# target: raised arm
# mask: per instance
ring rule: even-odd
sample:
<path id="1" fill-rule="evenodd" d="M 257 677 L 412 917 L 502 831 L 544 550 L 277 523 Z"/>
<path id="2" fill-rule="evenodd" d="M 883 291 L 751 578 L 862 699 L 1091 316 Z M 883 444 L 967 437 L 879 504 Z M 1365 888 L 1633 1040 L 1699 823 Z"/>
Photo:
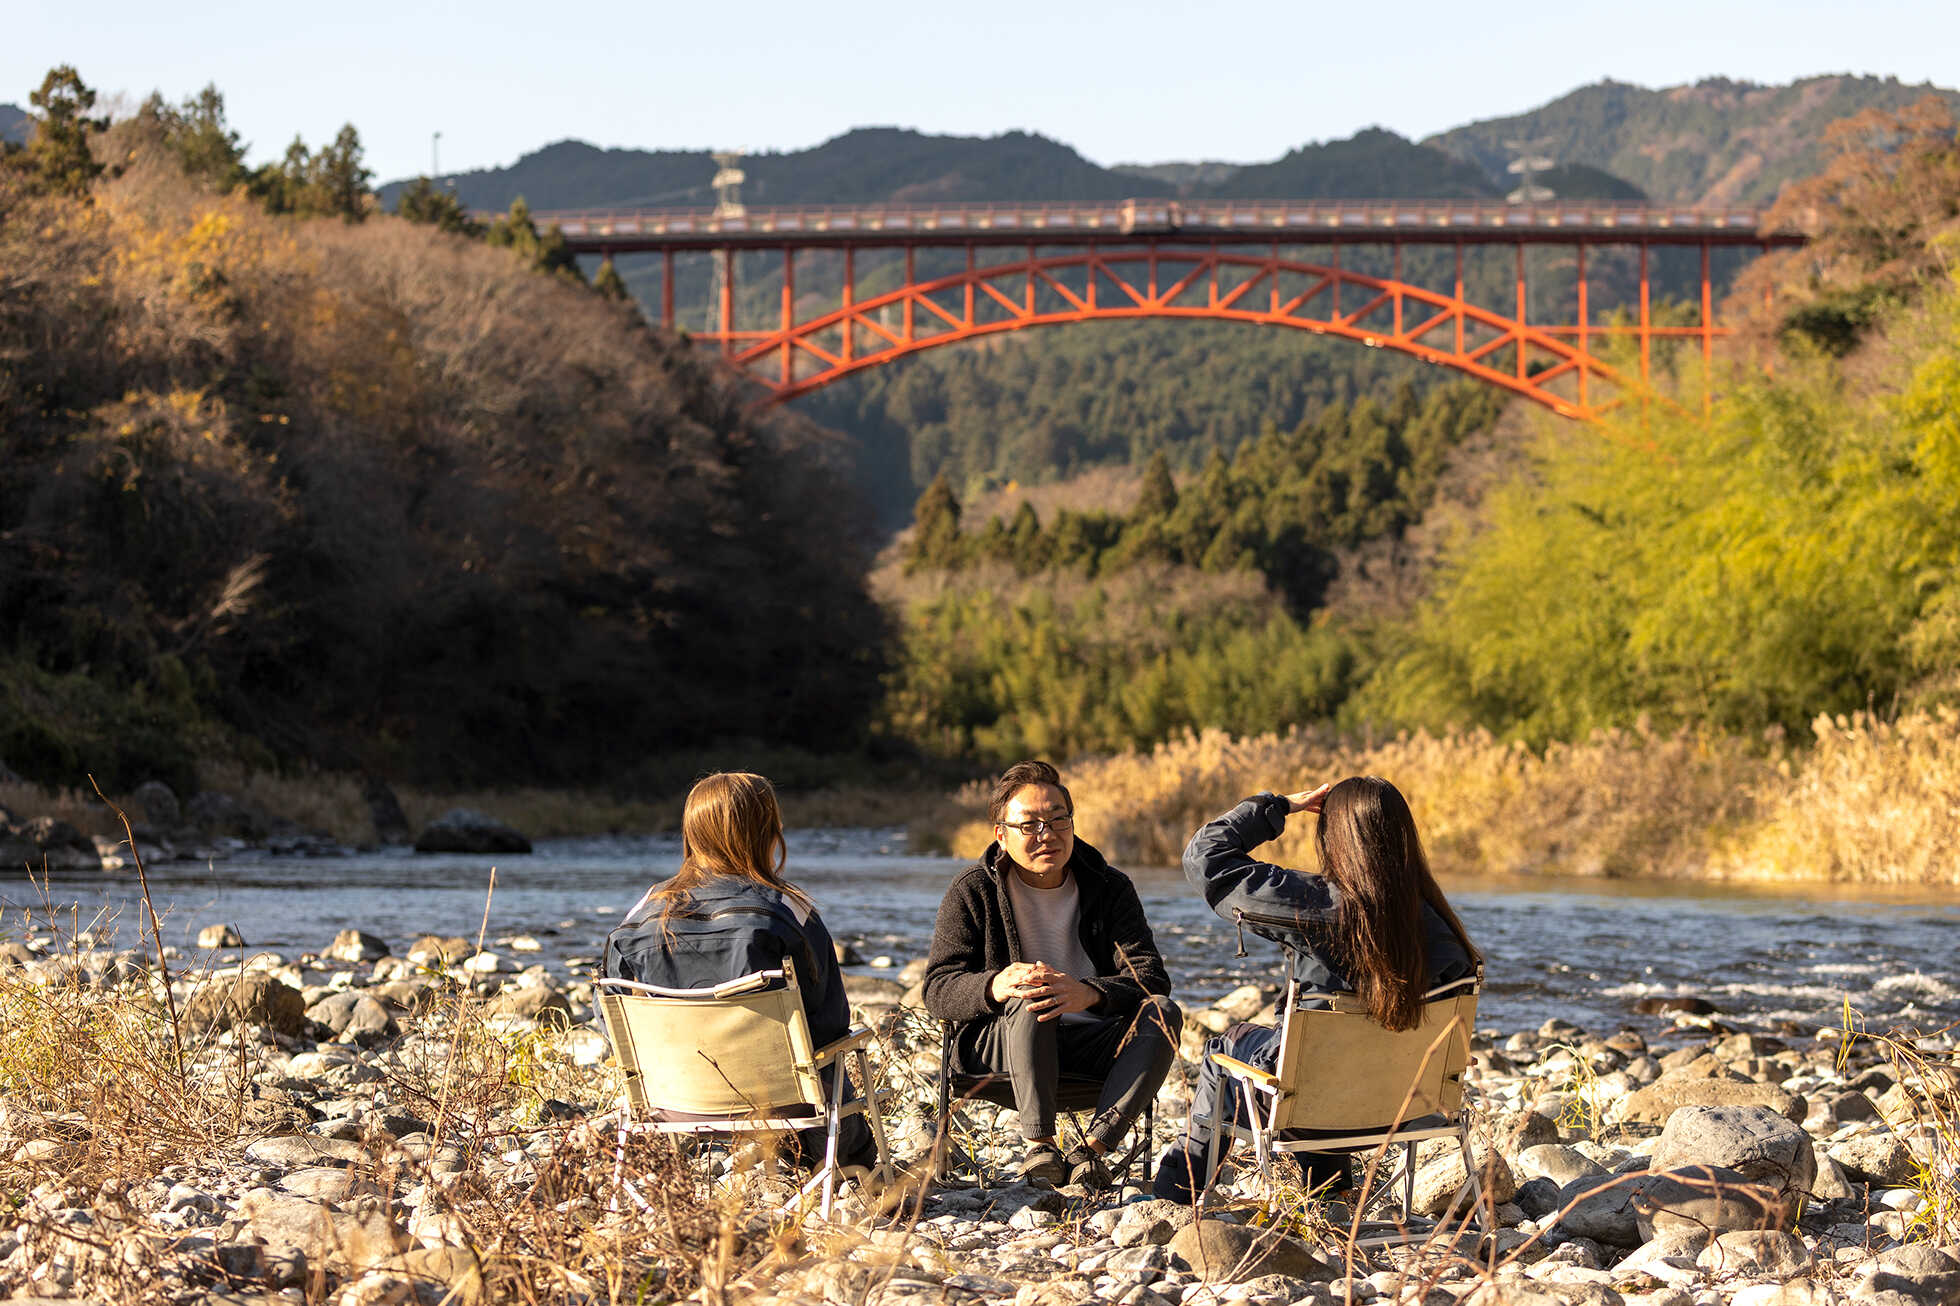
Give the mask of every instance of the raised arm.
<path id="1" fill-rule="evenodd" d="M 1268 792 L 1253 796 L 1199 829 L 1188 844 L 1181 863 L 1186 877 L 1214 912 L 1230 922 L 1244 915 L 1246 926 L 1269 936 L 1331 917 L 1336 905 L 1331 885 L 1321 876 L 1260 861 L 1250 856 L 1250 850 L 1281 835 L 1295 803 L 1310 803 L 1321 791 L 1289 798 Z"/>

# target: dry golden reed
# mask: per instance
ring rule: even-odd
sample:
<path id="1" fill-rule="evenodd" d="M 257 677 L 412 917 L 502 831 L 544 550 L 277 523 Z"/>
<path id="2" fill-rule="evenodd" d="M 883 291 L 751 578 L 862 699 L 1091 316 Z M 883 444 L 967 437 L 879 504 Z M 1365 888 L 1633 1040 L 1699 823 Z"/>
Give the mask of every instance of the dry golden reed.
<path id="1" fill-rule="evenodd" d="M 1943 710 L 1884 723 L 1870 717 L 1818 719 L 1816 747 L 1796 754 L 1777 742 L 1639 728 L 1607 731 L 1539 751 L 1477 731 L 1441 736 L 1418 733 L 1362 742 L 1302 728 L 1243 740 L 1210 730 L 1141 752 L 1078 760 L 1064 772 L 1078 805 L 1080 834 L 1121 864 L 1174 865 L 1192 832 L 1245 796 L 1265 790 L 1296 791 L 1351 774 L 1376 774 L 1392 780 L 1410 799 L 1436 869 L 1445 873 L 1816 879 L 1924 885 L 1960 882 L 1960 715 Z M 975 855 L 992 836 L 985 820 L 986 785 L 962 789 L 945 844 L 960 855 Z M 1281 862 L 1312 865 L 1311 826 L 1299 822 L 1266 851 Z"/>

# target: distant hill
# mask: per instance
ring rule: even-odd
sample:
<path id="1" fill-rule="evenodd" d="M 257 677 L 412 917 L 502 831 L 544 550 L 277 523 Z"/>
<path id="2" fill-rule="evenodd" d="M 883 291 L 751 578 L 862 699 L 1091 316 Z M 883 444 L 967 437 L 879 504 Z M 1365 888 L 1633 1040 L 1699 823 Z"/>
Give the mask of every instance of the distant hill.
<path id="1" fill-rule="evenodd" d="M 1181 195 L 1222 183 L 1243 168 L 1243 164 L 1215 161 L 1169 162 L 1151 164 L 1115 164 L 1111 169 L 1116 173 L 1164 182 L 1176 187 Z"/>
<path id="2" fill-rule="evenodd" d="M 24 144 L 32 130 L 33 119 L 27 112 L 12 104 L 0 104 L 0 140 Z"/>
<path id="3" fill-rule="evenodd" d="M 1513 155 L 1503 142 L 1529 139 L 1543 153 L 1563 163 L 1590 165 L 1630 182 L 1661 202 L 1767 204 L 1786 180 L 1816 171 L 1823 160 L 1820 147 L 1826 125 L 1870 107 L 1897 109 L 1933 92 L 1960 110 L 1960 92 L 1884 78 L 1837 75 L 1808 78 L 1782 87 L 1721 79 L 1657 90 L 1611 81 L 1584 87 L 1528 113 L 1475 123 L 1433 136 L 1422 142 L 1470 161 L 1496 177 Z"/>
<path id="4" fill-rule="evenodd" d="M 988 200 L 1098 200 L 1176 194 L 1173 182 L 1116 172 L 1085 160 L 1074 149 L 1036 134 L 1015 131 L 992 137 L 931 136 L 904 128 L 859 128 L 808 150 L 758 154 L 743 160 L 743 200 L 757 205 Z M 471 209 L 502 209 L 520 195 L 536 210 L 609 205 L 690 206 L 712 202 L 713 159 L 704 151 L 603 150 L 580 142 L 565 140 L 523 157 L 507 168 L 458 174 L 453 179 L 460 200 Z M 391 205 L 401 182 L 383 188 L 383 202 Z"/>
<path id="5" fill-rule="evenodd" d="M 1491 198 L 1502 192 L 1483 168 L 1431 146 L 1417 144 L 1382 128 L 1368 128 L 1348 139 L 1301 146 L 1273 163 L 1244 167 L 1199 193 L 1226 198 Z"/>

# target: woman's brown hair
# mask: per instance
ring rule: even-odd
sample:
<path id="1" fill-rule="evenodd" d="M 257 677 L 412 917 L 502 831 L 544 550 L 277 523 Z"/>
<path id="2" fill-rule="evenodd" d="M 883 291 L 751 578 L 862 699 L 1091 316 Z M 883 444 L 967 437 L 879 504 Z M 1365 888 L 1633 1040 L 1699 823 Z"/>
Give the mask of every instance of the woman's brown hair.
<path id="1" fill-rule="evenodd" d="M 733 772 L 712 774 L 697 782 L 686 797 L 682 823 L 682 863 L 678 873 L 649 892 L 647 898 L 662 919 L 706 880 L 724 876 L 745 879 L 777 890 L 807 911 L 812 905 L 805 894 L 782 877 L 786 848 L 779 805 L 771 783 L 759 774 Z"/>
<path id="2" fill-rule="evenodd" d="M 1324 800 L 1315 836 L 1322 872 L 1340 891 L 1332 941 L 1340 961 L 1370 1017 L 1390 1030 L 1409 1030 L 1421 1023 L 1422 999 L 1428 980 L 1428 960 L 1421 908 L 1426 902 L 1449 926 L 1474 961 L 1481 959 L 1431 873 L 1407 802 L 1390 782 L 1366 775 L 1337 782 Z"/>

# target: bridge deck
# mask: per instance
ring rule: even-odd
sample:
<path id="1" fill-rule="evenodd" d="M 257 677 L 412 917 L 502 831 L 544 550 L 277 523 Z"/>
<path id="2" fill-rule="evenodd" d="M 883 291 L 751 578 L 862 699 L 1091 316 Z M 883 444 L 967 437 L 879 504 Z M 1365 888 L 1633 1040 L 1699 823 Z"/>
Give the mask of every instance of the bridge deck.
<path id="1" fill-rule="evenodd" d="M 1601 202 L 1560 202 L 1521 207 L 1493 201 L 1273 200 L 1223 201 L 1132 200 L 1102 203 L 886 205 L 750 208 L 741 216 L 716 216 L 711 210 L 542 212 L 534 215 L 540 225 L 556 224 L 576 252 L 603 253 L 688 248 L 762 248 L 828 246 L 1100 244 L 1151 239 L 1292 244 L 1375 243 L 1717 244 L 1762 246 L 1802 244 L 1801 234 L 1766 229 L 1761 210 L 1705 209 Z"/>

